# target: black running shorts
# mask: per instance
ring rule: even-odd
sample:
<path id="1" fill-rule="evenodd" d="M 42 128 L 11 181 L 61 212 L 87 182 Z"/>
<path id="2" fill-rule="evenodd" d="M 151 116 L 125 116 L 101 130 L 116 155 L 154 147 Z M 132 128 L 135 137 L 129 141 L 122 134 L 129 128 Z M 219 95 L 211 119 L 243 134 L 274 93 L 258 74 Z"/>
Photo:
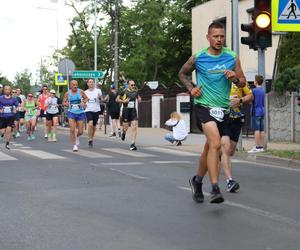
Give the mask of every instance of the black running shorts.
<path id="1" fill-rule="evenodd" d="M 221 122 L 217 120 L 217 119 L 210 115 L 210 109 L 207 107 L 206 107 L 199 105 L 196 104 L 194 107 L 195 111 L 197 125 L 202 132 L 202 124 L 212 121 L 216 123 L 220 134 L 220 136 L 228 135 L 228 130 L 227 128 L 228 124 L 229 114 L 225 114 L 223 120 Z"/>
<path id="2" fill-rule="evenodd" d="M 88 123 L 91 121 L 93 121 L 93 126 L 96 126 L 98 122 L 100 112 L 93 112 L 89 111 L 84 114 L 86 114 L 86 118 Z"/>
<path id="3" fill-rule="evenodd" d="M 227 127 L 226 128 L 226 132 L 225 134 L 231 138 L 229 139 L 235 142 L 239 142 L 238 141 L 242 126 L 242 123 L 240 118 L 229 118 Z"/>
<path id="4" fill-rule="evenodd" d="M 125 124 L 126 123 L 133 121 L 138 120 L 137 114 L 137 110 L 134 108 L 128 108 L 124 107 L 123 109 L 122 116 L 122 120 Z"/>
<path id="5" fill-rule="evenodd" d="M 12 117 L 1 117 L 0 120 L 0 129 L 3 129 L 9 127 L 14 127 L 15 116 L 10 116 Z"/>

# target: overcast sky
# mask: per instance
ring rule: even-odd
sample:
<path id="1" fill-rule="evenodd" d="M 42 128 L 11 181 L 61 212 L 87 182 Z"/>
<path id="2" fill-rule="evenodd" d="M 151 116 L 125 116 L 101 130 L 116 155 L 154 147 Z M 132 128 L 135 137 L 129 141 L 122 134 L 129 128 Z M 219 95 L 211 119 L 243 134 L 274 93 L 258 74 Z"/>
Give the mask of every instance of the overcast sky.
<path id="1" fill-rule="evenodd" d="M 59 48 L 66 46 L 66 39 L 71 32 L 68 20 L 75 15 L 71 7 L 64 6 L 64 0 L 1 0 L 0 30 L 1 37 L 0 48 L 0 72 L 10 80 L 13 81 L 16 72 L 29 68 L 35 78 L 36 72 L 42 57 L 51 55 L 57 45 L 56 20 L 56 15 L 58 15 L 58 28 Z M 38 7 L 57 9 L 57 11 L 53 10 L 46 10 L 38 9 Z"/>

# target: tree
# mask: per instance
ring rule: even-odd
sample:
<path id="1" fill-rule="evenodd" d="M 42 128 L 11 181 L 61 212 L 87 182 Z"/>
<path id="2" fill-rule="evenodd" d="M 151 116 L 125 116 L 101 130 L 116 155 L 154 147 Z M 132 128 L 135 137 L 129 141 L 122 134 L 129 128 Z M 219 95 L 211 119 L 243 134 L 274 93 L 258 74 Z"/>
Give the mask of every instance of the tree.
<path id="1" fill-rule="evenodd" d="M 19 87 L 21 89 L 23 94 L 26 95 L 31 91 L 31 89 L 32 73 L 27 69 L 24 70 L 16 73 L 13 85 L 15 86 L 13 87 Z"/>
<path id="2" fill-rule="evenodd" d="M 275 91 L 282 93 L 285 91 L 294 92 L 299 91 L 300 87 L 300 64 L 299 64 L 295 66 L 290 68 L 291 67 L 286 68 L 283 72 L 279 73 L 279 74 L 275 82 L 274 87 Z"/>
<path id="3" fill-rule="evenodd" d="M 12 83 L 3 75 L 2 74 L 0 71 L 0 83 L 3 85 L 12 85 Z"/>

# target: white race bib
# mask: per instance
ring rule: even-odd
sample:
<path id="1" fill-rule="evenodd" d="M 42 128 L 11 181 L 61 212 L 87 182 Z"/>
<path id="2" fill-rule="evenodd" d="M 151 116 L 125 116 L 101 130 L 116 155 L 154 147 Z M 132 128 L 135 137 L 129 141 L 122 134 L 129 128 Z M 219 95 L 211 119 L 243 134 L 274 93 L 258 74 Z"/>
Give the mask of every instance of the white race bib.
<path id="1" fill-rule="evenodd" d="M 3 110 L 4 113 L 11 113 L 12 109 L 13 108 L 9 106 L 5 106 Z"/>
<path id="2" fill-rule="evenodd" d="M 71 104 L 71 109 L 75 111 L 80 109 L 80 105 L 78 104 Z"/>
<path id="3" fill-rule="evenodd" d="M 224 108 L 214 107 L 215 108 L 211 108 L 209 109 L 210 115 L 211 116 L 217 120 L 217 121 L 222 122 L 224 119 L 224 114 L 225 116 L 224 111 L 225 109 Z"/>
<path id="4" fill-rule="evenodd" d="M 96 103 L 96 99 L 89 99 L 88 102 L 91 103 Z"/>
<path id="5" fill-rule="evenodd" d="M 135 108 L 135 101 L 130 101 L 128 104 L 128 108 Z"/>

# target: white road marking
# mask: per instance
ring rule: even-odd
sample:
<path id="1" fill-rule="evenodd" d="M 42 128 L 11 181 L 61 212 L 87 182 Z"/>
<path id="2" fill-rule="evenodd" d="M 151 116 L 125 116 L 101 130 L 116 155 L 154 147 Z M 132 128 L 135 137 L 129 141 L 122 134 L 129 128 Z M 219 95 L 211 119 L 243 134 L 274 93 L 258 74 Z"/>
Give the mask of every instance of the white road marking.
<path id="1" fill-rule="evenodd" d="M 153 151 L 163 153 L 179 156 L 199 156 L 199 154 L 195 153 L 189 152 L 178 150 L 166 148 L 160 147 L 147 147 L 143 148 L 151 151 Z"/>
<path id="2" fill-rule="evenodd" d="M 157 164 L 178 164 L 176 163 L 183 164 L 190 164 L 194 162 L 188 161 L 152 161 L 152 163 Z"/>
<path id="3" fill-rule="evenodd" d="M 6 161 L 17 160 L 17 159 L 11 156 L 4 153 L 0 152 L 0 161 Z"/>
<path id="4" fill-rule="evenodd" d="M 88 158 L 112 158 L 112 156 L 107 155 L 95 152 L 84 150 L 79 149 L 79 151 L 78 152 L 74 152 L 71 150 L 63 150 L 63 151 L 74 154 L 82 156 Z"/>
<path id="5" fill-rule="evenodd" d="M 239 208 L 247 211 L 253 214 L 261 216 L 272 220 L 275 221 L 287 224 L 293 226 L 300 227 L 300 221 L 297 221 L 291 218 L 279 215 L 279 214 L 274 213 L 261 209 L 253 207 L 252 207 L 238 203 L 232 202 L 225 200 L 225 201 L 223 204 L 233 207 Z M 191 192 L 191 188 L 182 186 L 180 186 L 176 187 L 182 190 L 189 191 Z M 202 193 L 206 196 L 210 196 L 210 194 L 206 192 L 204 192 Z"/>
<path id="6" fill-rule="evenodd" d="M 54 154 L 39 150 L 31 150 L 15 149 L 18 151 L 22 152 L 22 153 L 30 155 L 41 159 L 61 159 L 59 160 L 63 159 L 67 159 L 65 157 L 58 155 Z"/>
<path id="7" fill-rule="evenodd" d="M 32 147 L 24 146 L 25 147 L 21 147 L 21 149 L 32 149 Z"/>
<path id="8" fill-rule="evenodd" d="M 121 170 L 115 169 L 114 168 L 110 168 L 110 170 L 124 175 L 132 177 L 138 179 L 146 180 L 150 180 L 150 178 L 141 176 L 139 175 L 128 173 Z"/>
<path id="9" fill-rule="evenodd" d="M 14 146 L 19 147 L 23 146 L 23 144 L 13 143 L 12 143 Z"/>
<path id="10" fill-rule="evenodd" d="M 102 148 L 102 150 L 103 150 L 116 153 L 124 155 L 126 155 L 139 158 L 148 157 L 158 157 L 154 155 L 153 155 L 140 152 L 127 150 L 119 148 Z"/>
<path id="11" fill-rule="evenodd" d="M 127 165 L 126 166 L 138 165 L 142 165 L 145 163 L 141 162 L 104 162 L 102 163 L 101 164 L 101 165 L 114 166 L 123 166 Z"/>

